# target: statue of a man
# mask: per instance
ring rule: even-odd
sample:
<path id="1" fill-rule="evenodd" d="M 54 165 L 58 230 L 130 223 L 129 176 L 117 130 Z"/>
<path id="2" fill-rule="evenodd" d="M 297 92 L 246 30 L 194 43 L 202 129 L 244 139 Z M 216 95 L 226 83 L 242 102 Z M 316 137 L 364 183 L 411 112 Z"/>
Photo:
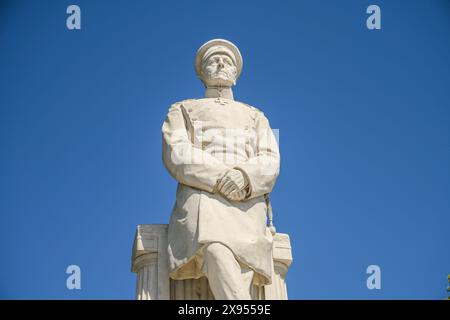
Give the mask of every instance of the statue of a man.
<path id="1" fill-rule="evenodd" d="M 266 227 L 266 205 L 265 196 L 271 192 L 279 172 L 280 159 L 277 142 L 264 114 L 256 108 L 234 100 L 232 90 L 242 70 L 242 57 L 237 47 L 228 40 L 214 39 L 201 46 L 195 58 L 195 70 L 206 88 L 205 98 L 185 100 L 171 105 L 162 128 L 163 140 L 163 161 L 168 171 L 178 182 L 176 199 L 169 225 L 168 245 L 170 278 L 180 280 L 206 276 L 215 299 L 250 299 L 250 285 L 270 285 L 273 266 L 272 257 L 272 236 Z"/>

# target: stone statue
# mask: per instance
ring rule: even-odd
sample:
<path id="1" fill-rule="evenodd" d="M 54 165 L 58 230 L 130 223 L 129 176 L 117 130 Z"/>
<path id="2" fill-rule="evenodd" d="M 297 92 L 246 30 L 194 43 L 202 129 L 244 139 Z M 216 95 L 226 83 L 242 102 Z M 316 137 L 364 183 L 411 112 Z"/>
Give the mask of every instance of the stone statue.
<path id="1" fill-rule="evenodd" d="M 234 100 L 232 89 L 242 70 L 243 62 L 238 48 L 228 40 L 214 39 L 201 46 L 195 58 L 195 71 L 207 90 L 203 99 L 188 99 L 171 105 L 162 128 L 163 142 L 163 161 L 171 176 L 178 181 L 176 200 L 170 220 L 168 234 L 169 276 L 175 280 L 194 279 L 206 276 L 215 299 L 250 299 L 250 285 L 270 285 L 273 266 L 272 253 L 273 234 L 267 229 L 267 209 L 266 197 L 272 190 L 279 172 L 280 159 L 277 141 L 263 112 L 254 107 Z"/>

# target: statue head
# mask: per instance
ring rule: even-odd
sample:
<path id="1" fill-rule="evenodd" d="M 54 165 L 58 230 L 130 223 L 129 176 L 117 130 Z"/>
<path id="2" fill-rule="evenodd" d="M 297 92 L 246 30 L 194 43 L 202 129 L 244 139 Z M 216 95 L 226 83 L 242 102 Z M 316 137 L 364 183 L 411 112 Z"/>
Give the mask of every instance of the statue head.
<path id="1" fill-rule="evenodd" d="M 207 42 L 200 47 L 195 58 L 195 69 L 198 76 L 205 86 L 206 87 L 230 87 L 236 84 L 236 81 L 241 73 L 243 61 L 240 53 L 237 47 L 232 43 L 226 40 L 220 39 L 214 39 Z"/>

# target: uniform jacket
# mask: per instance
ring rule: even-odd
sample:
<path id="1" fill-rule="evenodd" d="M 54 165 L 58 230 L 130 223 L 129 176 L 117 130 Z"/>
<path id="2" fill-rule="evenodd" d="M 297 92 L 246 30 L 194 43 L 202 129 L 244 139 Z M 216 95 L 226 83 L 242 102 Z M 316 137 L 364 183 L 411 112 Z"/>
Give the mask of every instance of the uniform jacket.
<path id="1" fill-rule="evenodd" d="M 175 279 L 201 278 L 202 249 L 203 245 L 210 242 L 219 242 L 229 247 L 239 262 L 244 263 L 255 271 L 254 284 L 270 284 L 273 266 L 272 257 L 272 236 L 266 227 L 266 206 L 264 195 L 271 192 L 279 172 L 280 157 L 277 142 L 267 119 L 261 111 L 244 103 L 222 98 L 189 99 L 175 103 L 170 107 L 162 128 L 163 142 L 163 162 L 168 171 L 178 182 L 176 198 L 169 225 L 168 245 L 170 276 Z M 248 197 L 242 201 L 230 201 L 216 192 L 215 187 L 218 180 L 229 170 L 234 168 L 240 169 L 248 179 L 250 187 Z"/>

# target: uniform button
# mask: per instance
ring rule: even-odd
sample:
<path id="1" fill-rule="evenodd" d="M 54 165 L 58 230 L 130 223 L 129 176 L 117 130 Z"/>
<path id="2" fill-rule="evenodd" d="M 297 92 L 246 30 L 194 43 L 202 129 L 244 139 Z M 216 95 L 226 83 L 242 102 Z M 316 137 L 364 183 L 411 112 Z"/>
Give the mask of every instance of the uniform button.
<path id="1" fill-rule="evenodd" d="M 192 112 L 193 109 L 192 108 L 188 108 L 188 112 Z"/>
<path id="2" fill-rule="evenodd" d="M 190 119 L 193 121 L 197 121 L 197 119 L 195 118 Z"/>
<path id="3" fill-rule="evenodd" d="M 249 128 L 249 126 L 247 124 L 245 127 L 245 130 L 248 130 Z"/>

